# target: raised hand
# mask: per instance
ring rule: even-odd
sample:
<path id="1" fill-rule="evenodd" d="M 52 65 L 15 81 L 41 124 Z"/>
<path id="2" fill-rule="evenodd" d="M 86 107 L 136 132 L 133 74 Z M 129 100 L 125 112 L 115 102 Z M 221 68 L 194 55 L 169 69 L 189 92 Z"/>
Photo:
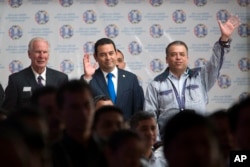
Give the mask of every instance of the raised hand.
<path id="1" fill-rule="evenodd" d="M 91 78 L 95 71 L 97 67 L 97 63 L 91 64 L 90 60 L 90 56 L 89 54 L 85 54 L 83 60 L 84 76 L 84 78 L 88 79 Z"/>
<path id="2" fill-rule="evenodd" d="M 225 23 L 223 23 L 219 20 L 217 20 L 221 31 L 221 40 L 224 41 L 228 41 L 230 38 L 235 29 L 240 25 L 240 20 L 238 16 L 236 15 L 230 15 L 228 19 Z"/>

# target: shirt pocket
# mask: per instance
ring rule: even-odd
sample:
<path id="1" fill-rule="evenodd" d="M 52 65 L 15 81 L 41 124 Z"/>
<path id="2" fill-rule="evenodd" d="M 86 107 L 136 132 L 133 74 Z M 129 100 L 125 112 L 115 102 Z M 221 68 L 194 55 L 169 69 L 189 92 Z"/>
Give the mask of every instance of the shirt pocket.
<path id="1" fill-rule="evenodd" d="M 171 89 L 167 90 L 161 91 L 159 93 L 159 108 L 162 110 L 166 109 L 172 106 L 173 105 L 174 105 L 175 98 L 173 92 L 173 90 Z"/>
<path id="2" fill-rule="evenodd" d="M 202 93 L 201 86 L 196 84 L 191 84 L 188 86 L 186 86 L 185 97 L 187 102 L 198 103 L 202 100 Z"/>

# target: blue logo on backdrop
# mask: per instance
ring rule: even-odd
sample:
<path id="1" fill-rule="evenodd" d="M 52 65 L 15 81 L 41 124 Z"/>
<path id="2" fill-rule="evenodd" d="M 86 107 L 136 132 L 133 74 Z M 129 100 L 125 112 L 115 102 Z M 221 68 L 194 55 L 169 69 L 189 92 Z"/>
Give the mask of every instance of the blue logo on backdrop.
<path id="1" fill-rule="evenodd" d="M 60 65 L 60 67 L 61 71 L 67 74 L 71 73 L 74 69 L 74 65 L 72 61 L 70 60 L 63 60 Z"/>
<path id="2" fill-rule="evenodd" d="M 22 65 L 21 61 L 17 60 L 13 60 L 9 65 L 9 71 L 12 73 L 18 72 L 23 69 L 23 63 Z"/>
<path id="3" fill-rule="evenodd" d="M 115 24 L 111 24 L 109 25 L 105 28 L 105 32 L 106 36 L 110 38 L 114 38 L 118 36 L 119 34 L 119 29 L 118 28 Z"/>
<path id="4" fill-rule="evenodd" d="M 93 24 L 97 19 L 96 13 L 92 10 L 88 10 L 84 12 L 83 15 L 83 19 L 85 23 L 89 24 Z"/>
<path id="5" fill-rule="evenodd" d="M 198 58 L 194 63 L 195 68 L 196 67 L 200 67 L 206 65 L 207 61 L 206 59 L 202 58 Z"/>
<path id="6" fill-rule="evenodd" d="M 142 49 L 142 48 L 136 41 L 132 41 L 129 45 L 128 47 L 130 54 L 135 55 L 139 55 L 141 53 Z"/>
<path id="7" fill-rule="evenodd" d="M 18 39 L 22 37 L 23 33 L 23 32 L 20 26 L 16 25 L 12 25 L 14 26 L 10 27 L 9 32 L 9 36 L 13 39 Z"/>
<path id="8" fill-rule="evenodd" d="M 239 96 L 239 101 L 241 101 L 247 98 L 250 94 L 249 92 L 242 92 Z"/>
<path id="9" fill-rule="evenodd" d="M 86 42 L 83 47 L 85 55 L 86 54 L 92 54 L 93 56 L 94 52 L 94 42 L 88 41 L 90 42 Z"/>
<path id="10" fill-rule="evenodd" d="M 61 6 L 65 7 L 69 7 L 73 4 L 73 0 L 59 0 L 59 1 L 61 5 Z"/>
<path id="11" fill-rule="evenodd" d="M 60 34 L 62 38 L 67 39 L 72 37 L 73 35 L 73 28 L 69 25 L 63 25 L 60 29 Z"/>
<path id="12" fill-rule="evenodd" d="M 163 30 L 161 26 L 162 25 L 156 24 L 155 24 L 151 26 L 150 29 L 150 35 L 154 38 L 160 38 L 163 34 Z"/>
<path id="13" fill-rule="evenodd" d="M 118 4 L 118 0 L 105 0 L 106 5 L 110 7 L 113 7 L 117 5 Z"/>
<path id="14" fill-rule="evenodd" d="M 150 63 L 150 69 L 154 72 L 161 72 L 163 70 L 164 66 L 163 62 L 159 59 L 153 59 Z"/>
<path id="15" fill-rule="evenodd" d="M 245 72 L 250 70 L 250 59 L 248 58 L 241 58 L 238 63 L 238 66 L 241 71 Z"/>
<path id="16" fill-rule="evenodd" d="M 128 14 L 128 19 L 132 24 L 136 24 L 140 22 L 142 18 L 141 12 L 137 10 L 131 10 Z"/>
<path id="17" fill-rule="evenodd" d="M 38 11 L 35 15 L 35 19 L 38 24 L 46 24 L 49 20 L 49 16 L 47 12 L 43 10 Z"/>
<path id="18" fill-rule="evenodd" d="M 221 10 L 219 10 L 216 14 L 217 19 L 220 20 L 221 20 L 222 23 L 224 23 L 228 20 L 229 14 L 229 12 L 227 10 L 223 9 Z"/>
<path id="19" fill-rule="evenodd" d="M 224 74 L 220 76 L 219 76 L 218 80 L 218 84 L 220 88 L 224 89 L 229 87 L 231 84 L 231 80 L 229 76 Z"/>
<path id="20" fill-rule="evenodd" d="M 238 34 L 242 37 L 246 37 L 250 36 L 250 26 L 247 24 L 241 24 L 238 28 Z"/>
<path id="21" fill-rule="evenodd" d="M 8 0 L 9 5 L 13 8 L 17 8 L 21 6 L 22 4 L 22 0 Z"/>
<path id="22" fill-rule="evenodd" d="M 243 7 L 245 7 L 249 5 L 250 1 L 248 0 L 238 0 L 238 4 Z"/>
<path id="23" fill-rule="evenodd" d="M 208 33 L 208 31 L 206 25 L 202 24 L 199 24 L 195 26 L 194 31 L 195 35 L 199 38 L 205 37 Z"/>
<path id="24" fill-rule="evenodd" d="M 162 5 L 163 1 L 164 0 L 149 0 L 150 4 L 155 7 L 157 7 L 161 5 Z"/>
<path id="25" fill-rule="evenodd" d="M 182 23 L 186 21 L 186 15 L 184 11 L 179 9 L 180 10 L 176 10 L 174 13 L 173 11 L 172 18 L 175 23 Z"/>
<path id="26" fill-rule="evenodd" d="M 208 0 L 194 0 L 195 5 L 199 7 L 206 5 L 207 1 Z"/>

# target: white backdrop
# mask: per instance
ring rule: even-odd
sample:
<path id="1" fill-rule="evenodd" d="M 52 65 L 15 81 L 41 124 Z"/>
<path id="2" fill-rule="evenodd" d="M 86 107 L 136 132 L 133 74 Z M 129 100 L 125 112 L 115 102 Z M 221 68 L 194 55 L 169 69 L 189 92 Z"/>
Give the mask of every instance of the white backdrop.
<path id="1" fill-rule="evenodd" d="M 233 35 L 233 41 L 231 47 L 231 52 L 226 56 L 226 60 L 222 68 L 219 80 L 209 93 L 210 100 L 206 110 L 213 111 L 217 109 L 229 107 L 232 103 L 249 94 L 250 82 L 250 37 L 250 0 L 133 0 L 0 0 L 0 81 L 4 87 L 6 87 L 9 75 L 31 65 L 27 55 L 27 46 L 29 41 L 32 37 L 39 36 L 46 38 L 51 43 L 51 48 L 49 66 L 68 74 L 70 79 L 77 78 L 83 73 L 82 62 L 83 54 L 88 53 L 92 54 L 94 42 L 100 38 L 104 37 L 108 37 L 113 39 L 117 46 L 124 54 L 127 65 L 127 69 L 137 75 L 141 84 L 145 90 L 149 82 L 166 68 L 165 55 L 165 48 L 167 44 L 175 40 L 183 40 L 189 47 L 189 66 L 191 67 L 203 65 L 211 55 L 214 42 L 219 39 L 220 31 L 216 19 L 226 20 L 229 13 L 236 14 L 241 18 L 241 25 Z"/>

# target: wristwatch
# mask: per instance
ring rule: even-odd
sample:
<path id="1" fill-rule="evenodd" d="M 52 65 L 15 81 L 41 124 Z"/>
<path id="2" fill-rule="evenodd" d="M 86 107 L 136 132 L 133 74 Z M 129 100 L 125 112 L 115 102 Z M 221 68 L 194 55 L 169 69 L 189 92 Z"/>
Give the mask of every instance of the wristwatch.
<path id="1" fill-rule="evenodd" d="M 229 48 L 230 48 L 230 44 L 232 40 L 230 39 L 227 41 L 221 41 L 221 39 L 219 39 L 219 43 L 222 47 Z"/>

